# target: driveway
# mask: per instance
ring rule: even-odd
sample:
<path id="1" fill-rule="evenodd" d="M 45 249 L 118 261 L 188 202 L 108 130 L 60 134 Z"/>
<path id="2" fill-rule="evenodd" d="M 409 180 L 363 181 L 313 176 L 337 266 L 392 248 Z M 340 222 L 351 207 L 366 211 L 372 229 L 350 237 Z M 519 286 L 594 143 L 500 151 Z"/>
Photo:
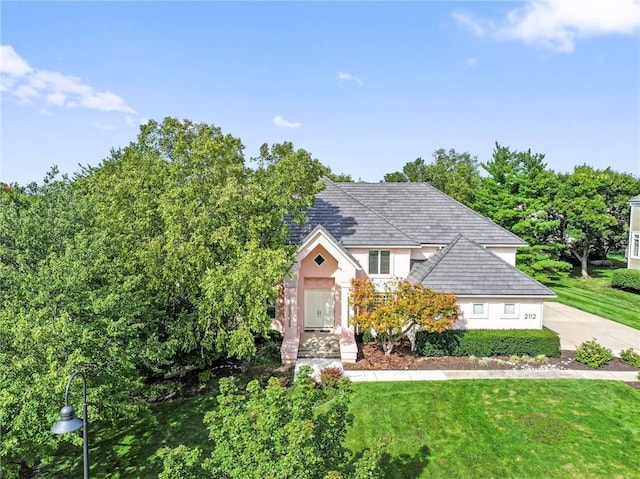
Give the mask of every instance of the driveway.
<path id="1" fill-rule="evenodd" d="M 640 331 L 613 321 L 555 302 L 545 302 L 544 307 L 543 325 L 560 336 L 561 349 L 572 350 L 585 341 L 591 340 L 595 338 L 598 343 L 612 350 L 615 355 L 619 355 L 620 351 L 630 348 L 640 352 Z"/>

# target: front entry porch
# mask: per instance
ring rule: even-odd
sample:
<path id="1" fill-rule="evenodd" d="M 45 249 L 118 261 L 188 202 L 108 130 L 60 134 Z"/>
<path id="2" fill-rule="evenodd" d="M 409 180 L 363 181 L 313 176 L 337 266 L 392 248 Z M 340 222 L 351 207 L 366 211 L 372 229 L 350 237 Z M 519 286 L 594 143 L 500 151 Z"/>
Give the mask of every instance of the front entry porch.
<path id="1" fill-rule="evenodd" d="M 300 339 L 297 358 L 340 358 L 340 336 L 336 334 L 321 332 L 304 332 L 300 334 Z"/>
<path id="2" fill-rule="evenodd" d="M 355 362 L 357 357 L 357 346 L 353 330 L 350 328 L 343 329 L 341 333 L 311 332 L 304 332 L 298 333 L 290 328 L 285 335 L 281 348 L 281 356 L 283 364 L 294 364 L 298 358 L 339 358 L 344 362 Z"/>

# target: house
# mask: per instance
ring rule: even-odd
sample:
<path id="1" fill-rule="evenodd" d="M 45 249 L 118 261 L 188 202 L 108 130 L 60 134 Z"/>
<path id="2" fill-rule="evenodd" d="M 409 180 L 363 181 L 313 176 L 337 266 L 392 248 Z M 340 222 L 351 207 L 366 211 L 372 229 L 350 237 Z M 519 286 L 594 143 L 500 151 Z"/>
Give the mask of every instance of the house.
<path id="1" fill-rule="evenodd" d="M 357 350 L 348 301 L 352 278 L 370 277 L 380 292 L 393 279 L 406 279 L 423 284 L 435 290 L 457 294 L 460 315 L 455 328 L 542 328 L 543 299 L 555 296 L 550 290 L 515 268 L 516 249 L 527 244 L 523 240 L 426 183 L 334 183 L 325 179 L 326 188 L 316 196 L 314 204 L 307 212 L 307 222 L 303 225 L 291 225 L 291 242 L 298 246 L 294 264 L 285 278 L 274 324 L 284 335 L 281 351 L 283 363 L 295 362 L 301 347 L 301 337 L 310 332 L 322 332 L 337 343 L 342 361 L 356 361 Z"/>
<path id="2" fill-rule="evenodd" d="M 631 207 L 630 215 L 629 236 L 628 261 L 628 269 L 640 269 L 640 195 L 635 196 L 629 200 Z"/>

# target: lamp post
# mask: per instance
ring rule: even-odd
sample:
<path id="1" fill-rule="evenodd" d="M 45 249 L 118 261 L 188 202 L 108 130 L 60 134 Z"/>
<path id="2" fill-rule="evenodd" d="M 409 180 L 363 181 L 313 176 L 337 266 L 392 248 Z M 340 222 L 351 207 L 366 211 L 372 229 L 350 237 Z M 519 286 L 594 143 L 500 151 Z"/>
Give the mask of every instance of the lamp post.
<path id="1" fill-rule="evenodd" d="M 81 372 L 74 372 L 70 377 L 67 384 L 65 392 L 65 405 L 61 410 L 61 419 L 52 426 L 52 432 L 56 434 L 62 434 L 72 432 L 82 428 L 83 430 L 83 451 L 84 473 L 84 479 L 89 479 L 88 435 L 88 422 L 87 405 L 86 384 L 85 375 Z M 82 377 L 83 393 L 83 415 L 82 419 L 75 417 L 75 413 L 73 407 L 69 405 L 68 397 L 71 384 L 76 376 Z"/>

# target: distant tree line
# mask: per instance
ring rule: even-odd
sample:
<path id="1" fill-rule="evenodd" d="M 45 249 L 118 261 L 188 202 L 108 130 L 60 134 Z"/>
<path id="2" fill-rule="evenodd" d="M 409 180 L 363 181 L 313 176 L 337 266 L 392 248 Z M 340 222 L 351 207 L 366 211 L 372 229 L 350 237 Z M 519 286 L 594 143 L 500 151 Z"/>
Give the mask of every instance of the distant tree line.
<path id="1" fill-rule="evenodd" d="M 434 152 L 432 162 L 428 163 L 421 158 L 405 164 L 402 170 L 386 174 L 383 180 L 387 182 L 425 181 L 521 237 L 529 243 L 529 247 L 520 249 L 517 256 L 517 266 L 536 279 L 546 282 L 566 273 L 571 267 L 570 262 L 580 265 L 582 277 L 588 277 L 587 265 L 589 260 L 606 258 L 607 253 L 625 250 L 628 241 L 629 199 L 640 192 L 640 180 L 631 174 L 615 172 L 610 168 L 599 170 L 586 165 L 576 166 L 571 173 L 559 173 L 550 169 L 544 161 L 544 155 L 525 151 L 515 151 L 496 143 L 491 160 L 481 163 L 468 153 L 458 153 L 454 150 L 439 149 Z"/>

